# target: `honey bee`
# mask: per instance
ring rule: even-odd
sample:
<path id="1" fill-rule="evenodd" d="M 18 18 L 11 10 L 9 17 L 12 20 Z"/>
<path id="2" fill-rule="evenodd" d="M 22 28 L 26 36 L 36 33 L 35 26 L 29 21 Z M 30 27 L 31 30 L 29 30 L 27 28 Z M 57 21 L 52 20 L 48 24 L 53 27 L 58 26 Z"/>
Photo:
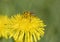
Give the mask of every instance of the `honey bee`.
<path id="1" fill-rule="evenodd" d="M 29 18 L 30 22 L 31 21 L 31 17 L 34 16 L 32 12 L 27 11 L 23 13 L 25 18 Z"/>
<path id="2" fill-rule="evenodd" d="M 27 11 L 25 13 L 24 11 L 24 16 L 27 17 L 29 16 L 30 17 L 34 15 L 34 13 Z"/>

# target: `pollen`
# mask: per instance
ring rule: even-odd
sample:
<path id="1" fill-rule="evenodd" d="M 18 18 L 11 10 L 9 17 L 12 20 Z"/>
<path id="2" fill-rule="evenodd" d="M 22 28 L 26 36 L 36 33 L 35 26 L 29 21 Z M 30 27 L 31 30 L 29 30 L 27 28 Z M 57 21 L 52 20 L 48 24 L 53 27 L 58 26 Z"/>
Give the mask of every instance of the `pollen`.
<path id="1" fill-rule="evenodd" d="M 11 15 L 10 23 L 11 27 L 10 28 L 12 32 L 10 33 L 10 37 L 13 37 L 16 42 L 38 42 L 36 41 L 41 39 L 42 36 L 43 38 L 45 28 L 44 30 L 45 25 L 46 26 L 43 21 L 44 20 L 42 20 L 39 18 L 33 15 L 29 12 L 25 12 L 21 15 L 19 14 L 12 16 Z"/>

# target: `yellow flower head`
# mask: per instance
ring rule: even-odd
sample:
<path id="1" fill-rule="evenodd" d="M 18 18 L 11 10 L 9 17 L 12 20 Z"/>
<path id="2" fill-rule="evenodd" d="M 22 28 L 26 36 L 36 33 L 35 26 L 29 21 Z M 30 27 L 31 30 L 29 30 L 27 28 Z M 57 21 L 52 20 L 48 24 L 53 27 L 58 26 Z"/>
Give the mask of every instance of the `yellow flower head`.
<path id="1" fill-rule="evenodd" d="M 42 20 L 39 18 L 35 16 L 33 16 L 30 12 L 26 12 L 22 15 L 18 14 L 14 16 L 11 17 L 10 26 L 11 24 L 11 31 L 12 31 L 10 35 L 10 37 L 13 36 L 14 40 L 17 42 L 37 42 L 37 40 L 41 40 L 40 39 L 44 34 L 44 28 L 45 26 Z"/>
<path id="2" fill-rule="evenodd" d="M 8 17 L 6 16 L 0 16 L 0 37 L 8 38 Z"/>

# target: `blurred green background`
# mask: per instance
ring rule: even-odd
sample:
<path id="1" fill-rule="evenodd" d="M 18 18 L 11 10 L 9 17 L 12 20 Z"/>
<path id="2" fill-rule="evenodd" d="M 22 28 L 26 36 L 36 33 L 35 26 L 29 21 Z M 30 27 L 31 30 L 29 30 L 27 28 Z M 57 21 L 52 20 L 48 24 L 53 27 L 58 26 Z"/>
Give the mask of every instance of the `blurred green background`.
<path id="1" fill-rule="evenodd" d="M 43 38 L 42 37 L 40 41 L 37 42 L 60 42 L 60 0 L 0 0 L 0 15 L 6 15 L 10 16 L 15 14 L 18 13 L 23 13 L 25 11 L 30 11 L 34 13 L 35 15 L 39 17 L 43 20 L 44 20 L 44 21 L 47 26 L 45 28 L 45 34 Z M 0 42 L 13 42 L 13 39 L 9 39 L 7 40 L 3 38 L 0 38 Z"/>

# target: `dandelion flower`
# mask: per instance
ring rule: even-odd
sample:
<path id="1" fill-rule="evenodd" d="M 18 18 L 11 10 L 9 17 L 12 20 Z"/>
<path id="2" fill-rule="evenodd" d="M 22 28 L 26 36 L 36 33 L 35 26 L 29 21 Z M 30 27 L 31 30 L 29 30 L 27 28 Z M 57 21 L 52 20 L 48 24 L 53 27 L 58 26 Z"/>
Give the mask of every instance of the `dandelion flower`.
<path id="1" fill-rule="evenodd" d="M 6 16 L 0 16 L 0 37 L 8 38 L 8 17 Z"/>
<path id="2" fill-rule="evenodd" d="M 40 39 L 44 34 L 44 29 L 45 25 L 41 19 L 35 16 L 31 15 L 31 13 L 30 12 L 26 12 L 22 15 L 18 14 L 14 16 L 11 17 L 10 26 L 11 24 L 11 31 L 12 31 L 10 35 L 10 38 L 12 36 L 16 42 L 37 42 L 37 40 L 41 40 Z"/>

